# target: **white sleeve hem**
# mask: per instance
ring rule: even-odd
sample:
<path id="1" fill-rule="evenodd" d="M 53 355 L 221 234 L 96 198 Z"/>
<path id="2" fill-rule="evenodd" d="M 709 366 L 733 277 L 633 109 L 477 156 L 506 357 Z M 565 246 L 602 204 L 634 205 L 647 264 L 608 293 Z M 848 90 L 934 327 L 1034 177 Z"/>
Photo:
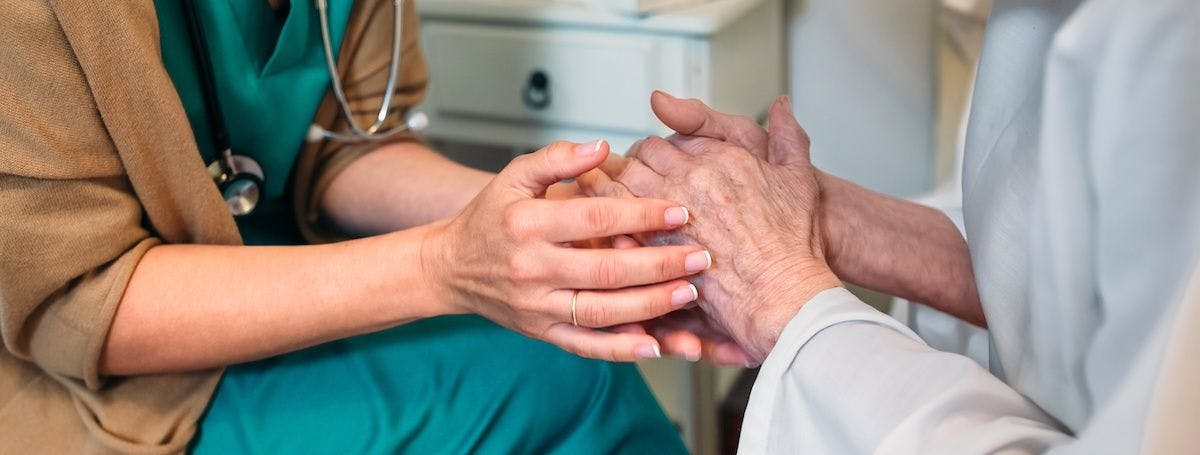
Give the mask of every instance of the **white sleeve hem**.
<path id="1" fill-rule="evenodd" d="M 762 366 L 753 388 L 744 420 L 739 445 L 739 453 L 766 453 L 767 434 L 770 424 L 774 407 L 768 405 L 776 395 L 781 380 L 804 345 L 824 329 L 846 322 L 871 322 L 887 327 L 924 344 L 915 333 L 901 323 L 866 304 L 844 288 L 838 287 L 821 292 L 808 301 L 785 328 Z"/>

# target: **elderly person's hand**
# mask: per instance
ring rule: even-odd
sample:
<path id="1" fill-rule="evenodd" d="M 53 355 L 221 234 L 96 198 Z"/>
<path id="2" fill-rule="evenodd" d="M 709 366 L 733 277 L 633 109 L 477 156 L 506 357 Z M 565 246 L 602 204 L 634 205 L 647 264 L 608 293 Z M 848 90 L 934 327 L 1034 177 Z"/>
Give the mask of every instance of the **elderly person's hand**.
<path id="1" fill-rule="evenodd" d="M 746 120 L 699 115 L 693 127 L 672 125 L 678 130 L 710 137 L 674 136 L 670 140 L 647 138 L 630 153 L 638 159 L 629 162 L 616 178 L 637 196 L 674 199 L 690 209 L 691 223 L 681 231 L 684 238 L 670 241 L 705 244 L 713 256 L 714 265 L 696 281 L 703 297 L 699 305 L 722 331 L 729 334 L 745 351 L 753 362 L 763 361 L 785 326 L 807 301 L 819 292 L 842 285 L 826 263 L 824 248 L 817 221 L 820 193 L 816 172 L 809 160 L 807 135 L 791 115 L 790 103 L 783 97 L 772 106 L 768 133 L 760 135 L 747 128 L 727 128 L 714 122 Z M 656 93 L 656 112 L 690 108 Z M 722 131 L 740 132 L 716 139 Z"/>

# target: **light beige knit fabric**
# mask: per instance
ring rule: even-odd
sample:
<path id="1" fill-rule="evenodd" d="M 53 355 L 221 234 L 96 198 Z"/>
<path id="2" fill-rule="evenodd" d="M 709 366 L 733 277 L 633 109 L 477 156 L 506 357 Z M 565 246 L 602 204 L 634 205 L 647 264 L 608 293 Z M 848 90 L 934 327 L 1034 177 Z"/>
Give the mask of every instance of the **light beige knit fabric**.
<path id="1" fill-rule="evenodd" d="M 97 374 L 103 343 L 126 285 L 143 253 L 159 243 L 239 244 L 237 228 L 206 173 L 180 101 L 161 62 L 156 14 L 152 1 L 58 0 L 5 0 L 0 8 L 0 192 L 0 336 L 0 453 L 182 453 L 221 375 L 219 370 L 183 374 L 114 378 Z M 388 64 L 391 27 L 390 2 L 373 0 L 357 2 L 341 53 L 348 94 L 360 105 L 379 101 L 386 74 L 374 70 Z M 295 171 L 296 203 L 310 238 L 320 238 L 316 202 L 335 174 L 367 149 L 324 144 L 307 146 Z M 401 110 L 418 102 L 425 85 L 425 66 L 417 51 L 415 14 L 410 10 L 404 75 L 394 107 Z M 318 117 L 321 124 L 333 126 L 336 112 L 327 96 Z"/>

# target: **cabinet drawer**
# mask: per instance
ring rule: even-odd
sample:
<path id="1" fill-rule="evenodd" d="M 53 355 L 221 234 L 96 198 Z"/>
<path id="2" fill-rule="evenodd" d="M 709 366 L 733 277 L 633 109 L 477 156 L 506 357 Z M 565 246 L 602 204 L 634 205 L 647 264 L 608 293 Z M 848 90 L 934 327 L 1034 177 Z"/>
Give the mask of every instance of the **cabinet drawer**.
<path id="1" fill-rule="evenodd" d="M 513 27 L 439 22 L 430 21 L 424 25 L 423 37 L 430 69 L 430 104 L 441 115 L 542 123 L 633 132 L 655 131 L 658 125 L 647 106 L 651 90 L 663 86 L 659 45 L 653 38 L 596 33 L 578 30 L 544 29 L 533 30 Z"/>

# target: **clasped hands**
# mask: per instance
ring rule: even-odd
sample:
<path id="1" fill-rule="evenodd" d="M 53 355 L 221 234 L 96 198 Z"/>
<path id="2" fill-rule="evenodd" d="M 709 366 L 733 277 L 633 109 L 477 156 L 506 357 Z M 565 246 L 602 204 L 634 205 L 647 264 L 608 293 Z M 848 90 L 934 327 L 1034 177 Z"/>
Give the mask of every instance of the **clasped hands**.
<path id="1" fill-rule="evenodd" d="M 660 92 L 652 96 L 652 107 L 662 121 L 679 134 L 666 139 L 651 137 L 635 145 L 624 158 L 609 155 L 606 143 L 577 144 L 559 143 L 515 160 L 461 213 L 432 231 L 421 253 L 428 276 L 450 296 L 451 312 L 476 313 L 533 338 L 546 340 L 580 356 L 624 362 L 667 354 L 697 360 L 703 356 L 718 364 L 747 365 L 762 363 L 789 320 L 818 292 L 842 285 L 827 264 L 818 221 L 820 189 L 808 155 L 809 138 L 793 117 L 787 99 L 782 97 L 771 107 L 768 131 L 746 118 L 724 115 L 695 100 L 679 100 Z"/>

